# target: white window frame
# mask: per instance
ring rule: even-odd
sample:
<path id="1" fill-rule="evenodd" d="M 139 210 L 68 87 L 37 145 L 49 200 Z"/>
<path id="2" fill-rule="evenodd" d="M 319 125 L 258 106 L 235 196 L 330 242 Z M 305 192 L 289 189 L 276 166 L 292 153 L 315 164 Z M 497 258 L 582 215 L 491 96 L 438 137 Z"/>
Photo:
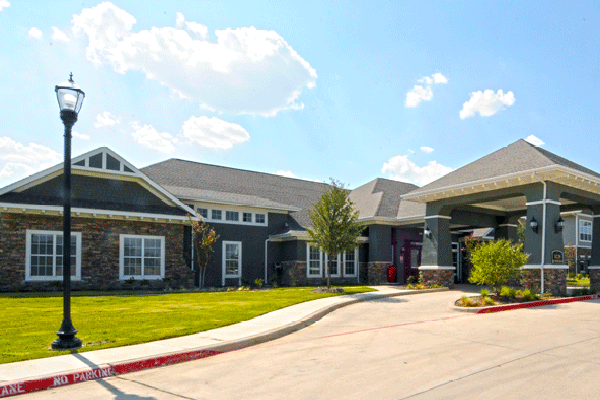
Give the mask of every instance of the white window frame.
<path id="1" fill-rule="evenodd" d="M 209 211 L 207 208 L 201 207 L 197 207 L 196 210 L 199 215 L 205 220 L 208 220 L 209 216 Z M 202 215 L 205 213 L 207 215 Z"/>
<path id="2" fill-rule="evenodd" d="M 241 285 L 242 267 L 242 241 L 223 241 L 222 244 L 222 284 L 224 287 L 226 278 L 238 278 L 239 282 L 238 284 Z M 233 244 L 238 246 L 239 248 L 238 270 L 238 274 L 226 274 L 226 246 L 229 244 Z"/>
<path id="3" fill-rule="evenodd" d="M 140 235 L 120 234 L 119 253 L 119 280 L 126 280 L 132 279 L 139 280 L 154 280 L 163 279 L 165 276 L 165 237 L 163 236 Z M 142 271 L 141 275 L 125 275 L 124 272 L 124 242 L 126 238 L 137 239 L 142 239 Z M 161 243 L 161 256 L 160 275 L 145 275 L 144 239 L 159 239 Z"/>
<path id="4" fill-rule="evenodd" d="M 346 274 L 346 261 L 347 263 L 346 257 L 347 253 L 343 253 L 343 276 L 346 277 L 357 277 L 358 275 L 358 247 L 355 247 L 353 251 L 354 257 L 353 263 L 354 265 L 354 274 Z"/>
<path id="5" fill-rule="evenodd" d="M 222 210 L 216 209 L 211 209 L 210 212 L 210 219 L 213 221 L 223 221 L 223 214 Z M 215 218 L 214 215 L 215 211 L 216 212 L 220 213 L 220 218 Z"/>
<path id="6" fill-rule="evenodd" d="M 312 246 L 313 247 L 316 248 L 317 246 L 312 245 L 309 243 L 306 244 L 307 253 L 306 258 L 307 256 L 307 278 L 321 278 L 323 275 L 323 254 L 320 248 L 319 251 L 319 259 L 318 257 L 319 265 L 319 273 L 317 274 L 311 274 L 311 270 L 310 266 L 311 258 L 310 259 L 311 254 L 310 250 Z"/>
<path id="7" fill-rule="evenodd" d="M 265 213 L 255 213 L 254 218 L 255 218 L 254 220 L 255 224 L 262 225 L 267 225 L 267 214 Z M 260 216 L 262 217 L 264 221 L 262 222 L 258 222 L 257 219 L 258 216 Z"/>
<path id="8" fill-rule="evenodd" d="M 227 224 L 268 227 L 268 212 L 256 212 L 255 209 L 243 207 L 237 208 L 232 208 L 213 206 L 202 204 L 197 204 L 193 206 L 198 213 L 202 210 L 206 210 L 207 216 L 202 218 L 207 222 L 223 224 Z M 234 220 L 228 219 L 228 213 L 238 213 L 238 219 Z M 220 220 L 213 218 L 213 212 L 218 212 L 221 216 Z M 259 215 L 263 220 L 262 222 L 256 221 Z M 249 217 L 248 221 L 244 221 L 244 215 Z"/>
<path id="9" fill-rule="evenodd" d="M 341 254 L 338 254 L 336 258 L 337 272 L 336 274 L 332 274 L 329 276 L 333 278 L 336 277 L 341 277 L 341 269 L 340 265 L 342 259 Z M 325 264 L 324 264 L 326 275 L 325 273 L 325 278 L 329 272 L 328 268 L 329 266 L 329 256 L 325 253 L 324 260 Z"/>
<path id="10" fill-rule="evenodd" d="M 56 257 L 61 255 L 56 255 L 56 236 L 58 235 L 62 236 L 63 232 L 59 231 L 29 230 L 26 230 L 26 274 L 25 281 L 62 281 L 63 277 L 61 273 L 60 277 L 56 275 Z M 31 240 L 33 234 L 48 235 L 54 235 L 53 246 L 53 276 L 31 276 Z M 76 281 L 81 279 L 81 257 L 82 247 L 81 232 L 71 232 L 71 235 L 76 237 L 76 274 L 71 276 L 71 280 Z M 63 239 L 63 246 L 65 245 L 65 241 Z"/>
<path id="11" fill-rule="evenodd" d="M 236 223 L 240 222 L 240 216 L 238 211 L 228 210 L 226 211 L 225 212 L 225 220 L 229 222 L 236 222 Z M 235 216 L 236 218 L 234 219 L 233 217 Z"/>
<path id="12" fill-rule="evenodd" d="M 253 213 L 249 212 L 242 212 L 242 217 L 241 222 L 246 223 L 252 223 L 253 219 Z M 249 220 L 246 220 L 246 217 L 249 217 Z"/>
<path id="13" fill-rule="evenodd" d="M 584 242 L 592 242 L 593 236 L 592 237 L 593 231 L 593 222 L 586 219 L 579 219 L 578 230 L 579 241 Z M 589 240 L 585 239 L 582 238 L 582 235 L 589 235 L 586 233 L 582 233 L 582 229 L 584 225 L 589 225 L 589 234 L 590 238 Z"/>

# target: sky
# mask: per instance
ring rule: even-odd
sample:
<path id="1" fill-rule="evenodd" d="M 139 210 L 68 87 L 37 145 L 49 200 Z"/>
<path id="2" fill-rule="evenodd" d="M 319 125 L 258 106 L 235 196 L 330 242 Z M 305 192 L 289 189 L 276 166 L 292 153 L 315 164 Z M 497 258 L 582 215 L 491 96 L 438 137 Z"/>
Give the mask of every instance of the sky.
<path id="1" fill-rule="evenodd" d="M 334 179 L 353 189 L 378 177 L 423 184 L 522 138 L 596 171 L 600 171 L 599 143 L 600 111 L 600 1 L 590 1 L 380 1 L 127 1 L 97 2 L 0 0 L 0 188 L 63 161 L 63 130 L 54 88 L 71 74 L 86 96 L 73 131 L 72 150 L 73 157 L 106 145 L 138 168 L 175 158 L 325 182 Z"/>

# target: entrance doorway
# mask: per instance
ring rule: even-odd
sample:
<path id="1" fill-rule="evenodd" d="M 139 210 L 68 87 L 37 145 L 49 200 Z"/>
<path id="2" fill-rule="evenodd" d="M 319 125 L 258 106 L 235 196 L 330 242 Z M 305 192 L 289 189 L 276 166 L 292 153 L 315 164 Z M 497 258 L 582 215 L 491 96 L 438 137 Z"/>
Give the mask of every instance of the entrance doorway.
<path id="1" fill-rule="evenodd" d="M 405 239 L 404 245 L 402 249 L 401 254 L 403 262 L 405 280 L 407 280 L 409 276 L 414 276 L 417 281 L 419 277 L 419 267 L 421 263 L 422 247 L 422 242 L 413 242 Z"/>

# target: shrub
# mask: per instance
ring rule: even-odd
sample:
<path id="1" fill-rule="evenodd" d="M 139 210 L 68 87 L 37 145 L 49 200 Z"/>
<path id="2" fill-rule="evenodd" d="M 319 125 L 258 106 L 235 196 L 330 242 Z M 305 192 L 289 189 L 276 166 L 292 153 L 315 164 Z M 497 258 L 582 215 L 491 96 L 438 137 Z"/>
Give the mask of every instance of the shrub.
<path id="1" fill-rule="evenodd" d="M 461 304 L 462 302 L 463 306 L 470 307 L 474 305 L 473 301 L 468 297 L 467 296 L 463 296 L 461 299 Z"/>
<path id="2" fill-rule="evenodd" d="M 257 287 L 260 288 L 262 287 L 263 283 L 262 279 L 259 278 L 254 281 L 254 282 Z"/>
<path id="3" fill-rule="evenodd" d="M 407 284 L 412 284 L 416 282 L 416 280 L 415 276 L 411 275 L 406 279 Z"/>
<path id="4" fill-rule="evenodd" d="M 589 293 L 592 294 L 596 294 L 598 293 L 598 289 L 596 288 L 590 288 Z"/>
<path id="5" fill-rule="evenodd" d="M 488 295 L 489 297 L 489 291 L 486 289 L 481 289 L 480 293 L 481 297 L 485 299 Z"/>
<path id="6" fill-rule="evenodd" d="M 568 279 L 574 279 L 574 273 L 570 272 L 568 274 Z"/>
<path id="7" fill-rule="evenodd" d="M 500 296 L 505 297 L 511 298 L 515 298 L 516 296 L 516 290 L 513 288 L 506 286 L 501 287 Z"/>
<path id="8" fill-rule="evenodd" d="M 484 305 L 494 305 L 495 303 L 495 302 L 492 298 L 488 297 L 486 297 L 485 299 L 484 297 L 483 303 L 484 301 Z"/>
<path id="9" fill-rule="evenodd" d="M 531 301 L 539 299 L 538 298 L 538 296 L 533 293 L 528 289 L 524 289 L 526 290 L 523 290 L 522 295 L 523 300 L 527 301 Z"/>
<path id="10" fill-rule="evenodd" d="M 509 281 L 520 277 L 520 268 L 527 262 L 529 255 L 522 253 L 523 243 L 515 244 L 505 239 L 501 239 L 495 242 L 492 242 L 481 245 L 474 249 L 471 255 L 471 261 L 473 266 L 469 280 L 472 283 L 492 285 L 496 293 L 500 292 L 501 286 Z"/>
<path id="11" fill-rule="evenodd" d="M 577 280 L 580 280 L 584 278 L 584 275 L 582 273 L 578 273 L 577 276 Z"/>

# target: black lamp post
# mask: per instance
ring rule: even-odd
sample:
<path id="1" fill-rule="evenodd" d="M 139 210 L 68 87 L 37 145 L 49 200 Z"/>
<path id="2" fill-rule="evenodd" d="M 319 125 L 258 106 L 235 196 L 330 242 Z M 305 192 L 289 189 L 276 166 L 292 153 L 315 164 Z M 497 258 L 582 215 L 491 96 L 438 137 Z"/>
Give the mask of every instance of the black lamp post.
<path id="1" fill-rule="evenodd" d="M 73 327 L 70 310 L 71 268 L 71 128 L 77 120 L 78 113 L 81 108 L 85 93 L 74 83 L 71 72 L 69 81 L 63 82 L 55 87 L 60 110 L 60 116 L 65 126 L 64 141 L 63 195 L 63 318 L 62 325 L 57 333 L 58 337 L 52 344 L 53 350 L 68 350 L 80 348 L 82 344 L 81 340 L 75 337 L 77 330 Z"/>

